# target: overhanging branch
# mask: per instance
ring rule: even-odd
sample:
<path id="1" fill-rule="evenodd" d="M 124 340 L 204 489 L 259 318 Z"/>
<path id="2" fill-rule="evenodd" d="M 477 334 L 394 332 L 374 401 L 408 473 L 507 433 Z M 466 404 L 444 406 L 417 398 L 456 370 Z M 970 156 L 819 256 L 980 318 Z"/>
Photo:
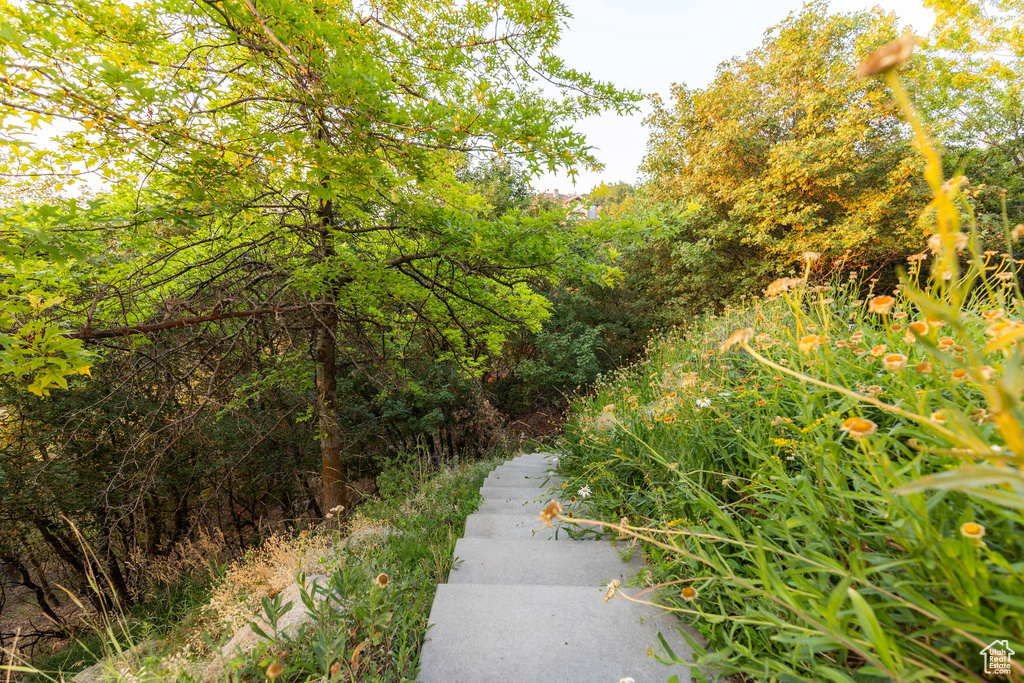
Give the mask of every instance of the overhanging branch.
<path id="1" fill-rule="evenodd" d="M 89 330 L 65 335 L 70 338 L 88 341 L 122 337 L 196 325 L 209 322 L 234 318 L 286 313 L 307 309 L 313 304 L 304 304 L 286 307 L 269 307 L 242 311 L 216 312 L 207 315 L 180 319 L 145 325 L 138 325 L 94 332 Z"/>

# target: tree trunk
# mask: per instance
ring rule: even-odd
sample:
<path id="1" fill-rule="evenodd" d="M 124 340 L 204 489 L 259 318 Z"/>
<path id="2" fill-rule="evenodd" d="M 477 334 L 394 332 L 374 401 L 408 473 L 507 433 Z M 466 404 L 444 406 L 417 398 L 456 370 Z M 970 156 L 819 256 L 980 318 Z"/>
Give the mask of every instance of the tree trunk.
<path id="1" fill-rule="evenodd" d="M 332 330 L 337 330 L 337 309 L 332 301 L 321 311 L 321 325 L 317 331 L 316 362 L 317 406 L 319 419 L 323 482 L 324 511 L 329 512 L 339 506 L 346 506 L 345 474 L 342 456 L 338 413 L 336 341 Z"/>
<path id="2" fill-rule="evenodd" d="M 346 479 L 341 447 L 337 385 L 337 350 L 336 338 L 339 324 L 337 305 L 337 283 L 333 282 L 327 288 L 325 302 L 319 309 L 319 325 L 317 330 L 315 358 L 316 368 L 317 404 L 320 432 L 320 445 L 322 464 L 324 511 L 340 513 L 339 505 L 347 508 Z M 321 200 L 318 211 L 320 223 L 320 258 L 325 262 L 330 262 L 336 255 L 332 232 L 333 208 L 330 201 Z"/>

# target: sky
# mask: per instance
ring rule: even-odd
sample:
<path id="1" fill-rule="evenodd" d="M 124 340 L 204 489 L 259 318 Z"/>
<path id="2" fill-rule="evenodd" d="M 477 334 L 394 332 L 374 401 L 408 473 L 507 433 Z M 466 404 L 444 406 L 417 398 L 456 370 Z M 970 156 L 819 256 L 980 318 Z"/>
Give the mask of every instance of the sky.
<path id="1" fill-rule="evenodd" d="M 614 0 L 565 0 L 572 14 L 557 53 L 571 67 L 623 88 L 667 95 L 673 83 L 685 83 L 692 88 L 706 86 L 714 77 L 718 64 L 757 48 L 767 30 L 804 5 L 802 0 Z M 568 175 L 547 174 L 531 179 L 532 186 L 539 191 L 558 189 L 561 193 L 585 193 L 600 182 L 637 182 L 648 136 L 642 120 L 651 108 L 645 101 L 640 114 L 623 118 L 610 114 L 577 122 L 575 129 L 585 134 L 596 156 L 607 167 L 601 172 L 581 171 L 574 184 Z M 896 13 L 902 28 L 911 27 L 918 36 L 926 34 L 934 22 L 934 15 L 917 0 L 832 0 L 830 7 L 833 12 L 862 11 L 877 6 Z"/>

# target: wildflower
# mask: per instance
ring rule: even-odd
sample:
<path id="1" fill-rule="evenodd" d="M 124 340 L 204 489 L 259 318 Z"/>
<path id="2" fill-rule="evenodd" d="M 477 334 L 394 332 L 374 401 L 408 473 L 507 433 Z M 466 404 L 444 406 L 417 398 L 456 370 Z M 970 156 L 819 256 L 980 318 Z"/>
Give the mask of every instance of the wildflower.
<path id="1" fill-rule="evenodd" d="M 682 589 L 681 594 L 680 594 L 683 600 L 688 601 L 695 601 L 699 594 L 697 590 L 691 586 L 687 586 Z"/>
<path id="2" fill-rule="evenodd" d="M 756 405 L 759 407 L 762 407 L 766 405 L 767 401 L 763 399 L 756 401 Z"/>
<path id="3" fill-rule="evenodd" d="M 615 405 L 613 404 L 608 404 L 603 407 L 602 412 L 606 414 L 613 412 L 615 409 Z"/>
<path id="4" fill-rule="evenodd" d="M 859 77 L 863 78 L 884 73 L 890 69 L 900 67 L 910 59 L 915 45 L 919 41 L 913 35 L 908 32 L 898 39 L 874 51 L 857 66 L 856 73 Z"/>
<path id="5" fill-rule="evenodd" d="M 274 662 L 269 665 L 265 672 L 267 677 L 271 680 L 273 680 L 280 676 L 284 671 L 284 667 L 279 661 L 275 660 Z"/>
<path id="6" fill-rule="evenodd" d="M 705 398 L 701 398 L 696 401 L 696 405 L 699 407 L 710 407 L 711 403 L 709 399 Z"/>
<path id="7" fill-rule="evenodd" d="M 987 327 L 984 331 L 986 335 L 994 338 L 998 338 L 1013 333 L 1022 326 L 1022 323 L 1015 321 L 999 321 Z"/>
<path id="8" fill-rule="evenodd" d="M 1024 224 L 1017 224 L 1011 233 L 1011 236 L 1014 241 L 1019 241 L 1024 234 Z"/>
<path id="9" fill-rule="evenodd" d="M 808 354 L 810 353 L 822 345 L 822 339 L 817 335 L 806 335 L 799 340 L 798 345 L 799 350 L 803 353 Z"/>
<path id="10" fill-rule="evenodd" d="M 976 374 L 984 381 L 989 381 L 993 378 L 995 374 L 995 369 L 988 365 L 984 365 L 975 369 Z"/>
<path id="11" fill-rule="evenodd" d="M 877 431 L 877 425 L 870 420 L 864 418 L 852 417 L 845 420 L 841 429 L 849 433 L 850 436 L 856 439 L 861 439 Z"/>
<path id="12" fill-rule="evenodd" d="M 985 534 L 985 527 L 975 522 L 966 522 L 960 528 L 960 533 L 964 536 L 968 538 L 981 539 Z"/>
<path id="13" fill-rule="evenodd" d="M 937 424 L 945 424 L 947 418 L 946 411 L 942 409 L 932 413 L 930 417 L 931 421 Z"/>
<path id="14" fill-rule="evenodd" d="M 913 343 L 917 341 L 917 338 L 925 336 L 928 332 L 928 323 L 921 321 L 914 321 L 916 322 L 910 323 L 904 336 L 904 340 L 908 343 Z"/>
<path id="15" fill-rule="evenodd" d="M 631 677 L 627 677 L 620 679 L 619 683 L 635 683 L 635 679 Z"/>
<path id="16" fill-rule="evenodd" d="M 577 491 L 578 495 L 582 498 L 585 498 L 591 495 L 591 491 L 588 486 L 585 485 Z"/>
<path id="17" fill-rule="evenodd" d="M 869 312 L 879 314 L 889 314 L 896 301 L 895 297 L 889 296 L 877 296 L 870 301 L 868 308 Z"/>
<path id="18" fill-rule="evenodd" d="M 811 251 L 806 251 L 802 253 L 802 259 L 807 262 L 811 263 L 819 259 L 821 255 L 820 253 Z"/>
<path id="19" fill-rule="evenodd" d="M 879 357 L 886 353 L 887 347 L 886 345 L 878 345 L 873 347 L 870 352 L 872 356 Z"/>
<path id="20" fill-rule="evenodd" d="M 907 361 L 907 357 L 902 354 L 895 353 L 887 355 L 882 358 L 883 367 L 891 372 L 896 372 L 901 370 L 906 367 Z"/>
<path id="21" fill-rule="evenodd" d="M 770 283 L 765 293 L 767 297 L 771 298 L 777 296 L 802 282 L 799 278 L 782 277 Z"/>
<path id="22" fill-rule="evenodd" d="M 902 319 L 906 318 L 908 314 L 904 311 L 899 311 L 892 315 L 896 319 Z"/>
<path id="23" fill-rule="evenodd" d="M 957 368 L 952 374 L 952 379 L 957 382 L 966 380 L 968 377 L 968 372 L 961 368 Z"/>
<path id="24" fill-rule="evenodd" d="M 551 501 L 544 509 L 537 521 L 542 521 L 546 526 L 553 527 L 552 519 L 562 512 L 563 508 L 559 502 L 555 501 Z"/>
<path id="25" fill-rule="evenodd" d="M 872 385 L 867 387 L 867 393 L 872 396 L 876 396 L 882 392 L 882 387 L 878 385 Z"/>
<path id="26" fill-rule="evenodd" d="M 676 414 L 669 414 L 662 417 L 662 422 L 667 425 L 672 424 L 676 421 Z"/>
<path id="27" fill-rule="evenodd" d="M 1008 271 L 1004 271 L 997 273 L 993 276 L 1005 282 L 1009 282 L 1011 280 L 1015 277 L 1015 273 Z"/>
<path id="28" fill-rule="evenodd" d="M 375 582 L 378 587 L 383 589 L 388 587 L 389 583 L 389 579 L 388 575 L 384 573 L 381 573 L 376 577 Z"/>
<path id="29" fill-rule="evenodd" d="M 614 579 L 609 582 L 604 599 L 604 604 L 607 604 L 609 600 L 613 598 L 621 582 L 617 579 Z"/>
<path id="30" fill-rule="evenodd" d="M 926 375 L 931 374 L 933 370 L 933 366 L 931 362 L 927 361 L 923 361 L 915 366 L 914 370 L 917 374 Z"/>
<path id="31" fill-rule="evenodd" d="M 748 343 L 753 337 L 753 328 L 745 328 L 733 332 L 723 344 L 721 345 L 720 350 L 722 352 L 726 351 L 732 347 L 738 345 L 742 345 Z"/>
<path id="32" fill-rule="evenodd" d="M 997 309 L 983 312 L 982 315 L 985 321 L 993 323 L 1005 316 L 1005 309 L 1001 308 Z"/>
<path id="33" fill-rule="evenodd" d="M 951 195 L 961 188 L 967 186 L 969 182 L 965 175 L 959 175 L 948 180 L 943 183 L 942 190 L 947 194 Z"/>
<path id="34" fill-rule="evenodd" d="M 931 235 L 928 241 L 928 248 L 934 253 L 938 253 L 941 251 L 943 242 L 941 234 L 936 233 L 936 234 Z M 957 251 L 961 251 L 968 246 L 968 237 L 963 233 L 954 233 L 954 245 Z"/>

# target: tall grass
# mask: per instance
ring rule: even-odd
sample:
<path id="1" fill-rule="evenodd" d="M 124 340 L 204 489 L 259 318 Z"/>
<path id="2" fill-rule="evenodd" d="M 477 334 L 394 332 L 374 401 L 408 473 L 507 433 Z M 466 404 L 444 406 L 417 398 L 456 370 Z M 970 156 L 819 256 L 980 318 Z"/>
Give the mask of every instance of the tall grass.
<path id="1" fill-rule="evenodd" d="M 884 74 L 917 134 L 934 200 L 928 207 L 937 231 L 908 266 L 898 290 L 881 294 L 857 277 L 815 285 L 815 254 L 806 254 L 803 278 L 781 278 L 746 307 L 707 317 L 653 345 L 645 361 L 573 404 L 562 468 L 591 489 L 593 509 L 608 527 L 646 542 L 654 579 L 640 591 L 612 587 L 618 598 L 648 600 L 687 616 L 709 639 L 698 663 L 747 680 L 818 681 L 983 681 L 981 649 L 1002 638 L 1020 655 L 1005 680 L 1024 680 L 1024 412 L 1020 398 L 1024 392 L 1024 311 L 1012 246 L 1024 229 L 1006 224 L 1005 252 L 982 251 L 960 179 L 943 181 L 940 163 L 892 69 Z"/>

